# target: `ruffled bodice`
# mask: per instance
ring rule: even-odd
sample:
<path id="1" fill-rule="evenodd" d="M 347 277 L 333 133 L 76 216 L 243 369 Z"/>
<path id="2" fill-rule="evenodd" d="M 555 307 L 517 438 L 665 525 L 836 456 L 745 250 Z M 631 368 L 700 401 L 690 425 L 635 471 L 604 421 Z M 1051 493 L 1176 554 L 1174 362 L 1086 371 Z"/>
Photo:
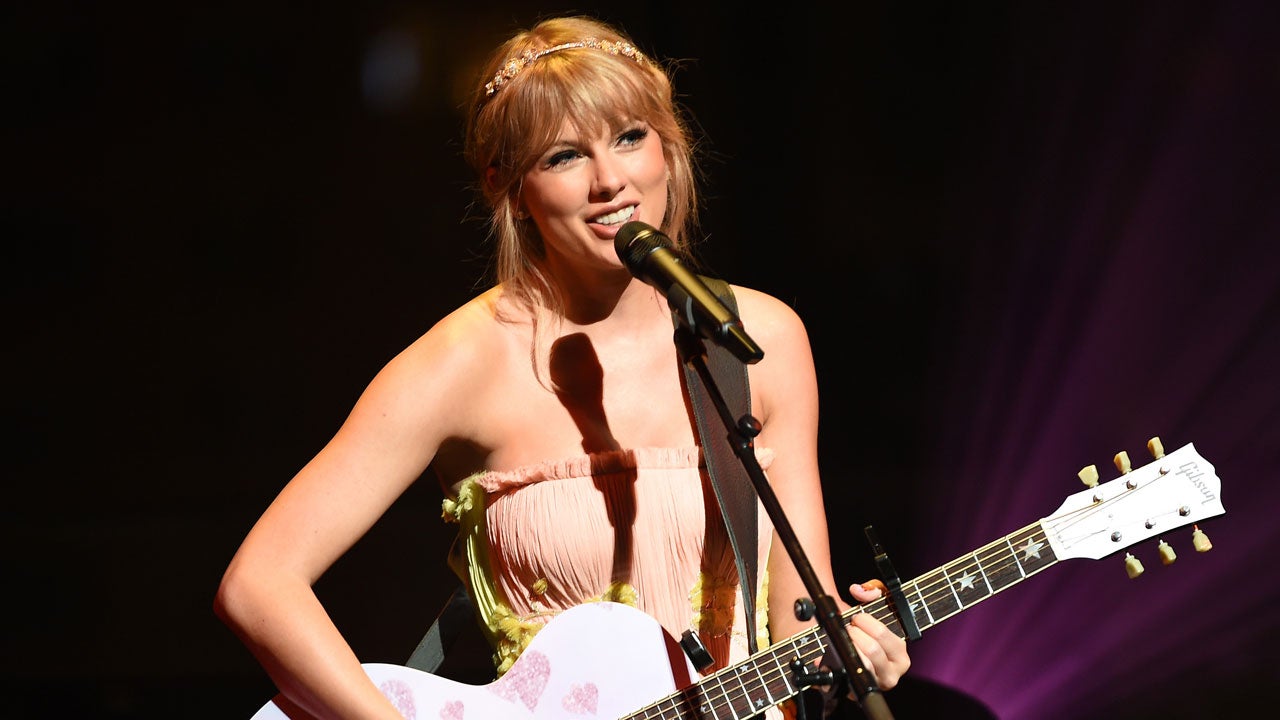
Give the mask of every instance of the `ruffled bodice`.
<path id="1" fill-rule="evenodd" d="M 446 515 L 460 522 L 460 540 L 455 549 L 455 568 L 465 578 L 505 670 L 539 627 L 563 610 L 581 603 L 604 599 L 632 604 L 653 617 L 678 639 L 686 628 L 696 630 L 719 665 L 746 657 L 746 623 L 742 612 L 733 552 L 698 447 L 682 448 L 642 448 L 591 454 L 504 471 L 478 473 L 462 483 L 458 497 L 445 501 Z M 760 585 L 757 597 L 764 598 L 765 572 L 772 526 L 762 509 L 758 514 Z M 754 629 L 764 647 L 765 603 L 760 601 Z M 766 469 L 773 458 L 769 450 L 756 451 L 761 467 Z"/>

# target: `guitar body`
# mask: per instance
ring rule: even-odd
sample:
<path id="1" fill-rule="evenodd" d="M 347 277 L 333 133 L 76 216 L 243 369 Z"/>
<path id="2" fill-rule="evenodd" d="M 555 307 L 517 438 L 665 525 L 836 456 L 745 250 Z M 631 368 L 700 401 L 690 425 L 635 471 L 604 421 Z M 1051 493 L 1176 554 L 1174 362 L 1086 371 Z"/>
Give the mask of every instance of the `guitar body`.
<path id="1" fill-rule="evenodd" d="M 579 605 L 560 614 L 541 630 L 504 676 L 488 685 L 470 685 L 399 665 L 376 663 L 363 664 L 367 674 L 408 720 L 479 720 L 487 718 L 542 720 L 588 718 L 618 718 L 659 700 L 698 678 L 676 641 L 650 616 L 630 606 L 607 602 Z M 260 709 L 251 720 L 296 719 L 310 716 L 285 710 L 290 706 L 279 697 Z"/>

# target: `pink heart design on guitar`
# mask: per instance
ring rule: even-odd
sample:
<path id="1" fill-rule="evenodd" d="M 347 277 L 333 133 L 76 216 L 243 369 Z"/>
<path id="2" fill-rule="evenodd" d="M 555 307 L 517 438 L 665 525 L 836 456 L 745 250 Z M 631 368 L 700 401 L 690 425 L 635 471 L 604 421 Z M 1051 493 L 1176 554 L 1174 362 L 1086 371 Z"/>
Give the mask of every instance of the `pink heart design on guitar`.
<path id="1" fill-rule="evenodd" d="M 390 680 L 381 684 L 379 688 L 383 695 L 389 699 L 406 720 L 416 720 L 416 711 L 412 689 L 407 683 L 397 680 Z"/>
<path id="2" fill-rule="evenodd" d="M 530 711 L 535 709 L 547 684 L 550 673 L 550 662 L 544 654 L 536 651 L 526 651 L 512 667 L 498 680 L 488 686 L 489 690 L 503 699 L 510 700 L 517 696 Z"/>
<path id="3" fill-rule="evenodd" d="M 444 705 L 440 712 L 440 716 L 441 720 L 463 720 L 464 704 L 460 701 L 450 701 Z"/>
<path id="4" fill-rule="evenodd" d="M 571 686 L 569 693 L 562 698 L 562 705 L 566 711 L 579 715 L 587 714 L 595 715 L 598 707 L 599 689 L 593 682 L 582 685 L 576 683 Z"/>

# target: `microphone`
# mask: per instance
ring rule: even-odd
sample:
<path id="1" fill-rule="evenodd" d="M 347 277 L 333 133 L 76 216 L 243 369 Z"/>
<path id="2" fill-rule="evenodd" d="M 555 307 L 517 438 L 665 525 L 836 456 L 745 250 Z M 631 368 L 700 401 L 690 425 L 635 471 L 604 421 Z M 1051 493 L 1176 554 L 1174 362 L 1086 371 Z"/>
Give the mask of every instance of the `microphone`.
<path id="1" fill-rule="evenodd" d="M 672 242 L 658 230 L 640 221 L 629 221 L 621 227 L 615 237 L 615 249 L 619 257 L 633 275 L 664 293 L 672 310 L 688 329 L 728 350 L 743 363 L 752 364 L 762 359 L 764 353 L 745 331 L 740 319 L 717 297 L 697 275 L 689 271 L 670 250 Z"/>

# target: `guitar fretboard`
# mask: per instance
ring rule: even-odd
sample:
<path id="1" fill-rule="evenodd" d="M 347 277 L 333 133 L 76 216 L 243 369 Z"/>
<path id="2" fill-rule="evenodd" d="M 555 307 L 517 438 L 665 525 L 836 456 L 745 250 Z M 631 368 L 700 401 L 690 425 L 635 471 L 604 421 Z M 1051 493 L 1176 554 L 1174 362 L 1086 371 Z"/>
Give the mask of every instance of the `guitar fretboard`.
<path id="1" fill-rule="evenodd" d="M 676 720 L 699 717 L 715 720 L 745 720 L 798 694 L 808 686 L 796 684 L 796 661 L 810 667 L 828 652 L 823 629 L 815 628 L 782 641 L 743 662 L 717 672 L 684 689 L 630 715 L 622 720 Z M 901 588 L 919 629 L 923 631 L 1058 562 L 1039 521 L 903 584 Z M 845 612 L 842 621 L 847 624 L 856 613 L 868 612 L 902 638 L 906 634 L 888 598 L 882 598 Z"/>

